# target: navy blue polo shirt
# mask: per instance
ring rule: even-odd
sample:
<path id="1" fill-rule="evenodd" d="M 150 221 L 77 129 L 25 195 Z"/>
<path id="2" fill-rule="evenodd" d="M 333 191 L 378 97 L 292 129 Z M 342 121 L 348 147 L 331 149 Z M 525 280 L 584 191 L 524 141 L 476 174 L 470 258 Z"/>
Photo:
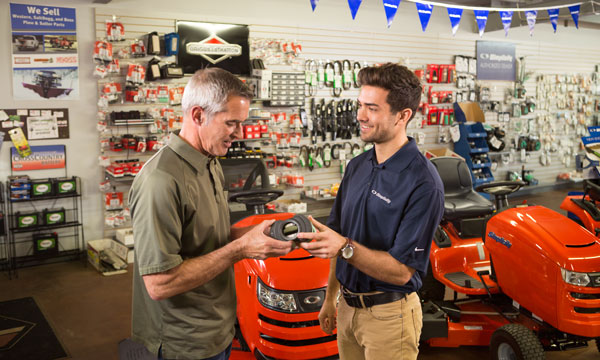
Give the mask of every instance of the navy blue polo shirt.
<path id="1" fill-rule="evenodd" d="M 374 250 L 386 251 L 400 262 L 416 270 L 409 282 L 402 286 L 387 283 L 368 276 L 339 257 L 337 261 L 336 276 L 341 285 L 353 292 L 363 293 L 377 290 L 381 291 L 410 293 L 420 288 L 428 266 L 430 249 L 434 233 L 441 219 L 444 208 L 444 198 L 443 185 L 436 169 L 419 151 L 414 140 L 409 137 L 409 142 L 383 163 L 377 164 L 375 147 L 351 160 L 348 165 L 327 223 L 330 228 L 360 244 Z"/>

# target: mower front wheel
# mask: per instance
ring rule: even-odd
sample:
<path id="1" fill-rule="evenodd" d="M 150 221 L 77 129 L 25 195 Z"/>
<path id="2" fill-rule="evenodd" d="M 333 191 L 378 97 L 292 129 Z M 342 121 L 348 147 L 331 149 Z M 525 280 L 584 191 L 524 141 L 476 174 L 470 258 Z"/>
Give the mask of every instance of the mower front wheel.
<path id="1" fill-rule="evenodd" d="M 492 335 L 490 343 L 491 360 L 545 360 L 545 355 L 544 350 L 539 340 L 535 334 L 525 326 L 518 324 L 507 324 L 497 329 Z"/>

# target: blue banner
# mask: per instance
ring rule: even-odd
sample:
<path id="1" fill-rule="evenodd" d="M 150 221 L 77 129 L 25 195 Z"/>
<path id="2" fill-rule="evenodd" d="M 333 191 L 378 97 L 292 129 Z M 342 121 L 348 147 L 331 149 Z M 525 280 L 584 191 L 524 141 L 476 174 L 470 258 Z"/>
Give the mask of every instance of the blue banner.
<path id="1" fill-rule="evenodd" d="M 432 14 L 433 5 L 427 4 L 416 3 L 416 5 L 419 17 L 422 27 L 424 33 L 428 25 L 428 23 Z"/>
<path id="2" fill-rule="evenodd" d="M 12 30 L 59 30 L 63 31 L 67 30 L 76 31 L 76 15 L 75 8 L 56 7 L 54 6 L 36 5 L 16 4 L 10 3 L 10 9 Z"/>
<path id="3" fill-rule="evenodd" d="M 449 18 L 451 23 L 453 36 L 455 35 L 458 29 L 463 11 L 463 9 L 459 8 L 452 8 L 448 7 L 447 10 Z"/>
<path id="4" fill-rule="evenodd" d="M 395 16 L 397 12 L 399 4 L 400 4 L 401 0 L 383 0 L 383 4 L 387 20 L 388 29 L 390 27 Z"/>
<path id="5" fill-rule="evenodd" d="M 536 21 L 537 14 L 537 10 L 530 10 L 525 12 L 526 17 L 530 33 L 530 36 L 534 35 L 533 34 L 534 28 Z"/>
<path id="6" fill-rule="evenodd" d="M 312 8 L 313 13 L 315 9 L 319 0 L 310 0 L 311 8 L 312 6 Z"/>
<path id="7" fill-rule="evenodd" d="M 359 7 L 360 7 L 362 0 L 348 0 L 348 3 L 351 11 L 352 19 L 354 20 Z"/>
<path id="8" fill-rule="evenodd" d="M 559 14 L 559 10 L 558 8 L 556 9 L 548 9 L 547 12 L 548 10 L 549 19 L 551 23 L 554 30 L 554 33 L 556 33 L 557 29 L 557 23 Z"/>
<path id="9" fill-rule="evenodd" d="M 505 38 L 508 34 L 509 30 L 511 26 L 513 11 L 501 11 L 500 14 L 501 19 L 505 33 Z"/>
<path id="10" fill-rule="evenodd" d="M 568 7 L 577 29 L 578 29 L 578 20 L 580 12 L 580 5 L 574 5 Z"/>
<path id="11" fill-rule="evenodd" d="M 489 10 L 473 10 L 475 15 L 479 31 L 479 35 L 482 36 L 484 32 L 486 25 L 489 13 Z"/>
<path id="12" fill-rule="evenodd" d="M 507 42 L 502 42 L 484 41 L 478 40 L 476 44 L 477 62 L 477 80 L 494 80 L 515 81 L 515 53 L 515 44 Z"/>

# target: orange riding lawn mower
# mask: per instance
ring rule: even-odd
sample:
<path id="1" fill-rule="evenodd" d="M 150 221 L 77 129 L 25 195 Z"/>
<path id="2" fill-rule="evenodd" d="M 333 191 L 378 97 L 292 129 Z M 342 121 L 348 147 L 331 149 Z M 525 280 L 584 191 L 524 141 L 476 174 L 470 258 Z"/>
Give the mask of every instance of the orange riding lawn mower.
<path id="1" fill-rule="evenodd" d="M 521 181 L 500 181 L 484 184 L 473 189 L 471 174 L 463 159 L 455 157 L 438 157 L 430 159 L 442 177 L 445 193 L 445 212 L 432 243 L 429 270 L 420 291 L 423 307 L 423 326 L 421 341 L 433 347 L 489 346 L 492 359 L 513 359 L 532 360 L 545 359 L 545 351 L 564 350 L 586 346 L 589 341 L 600 338 L 600 242 L 596 236 L 561 214 L 544 207 L 525 204 L 509 206 L 508 196 L 526 184 Z M 296 249 L 284 257 L 261 260 L 246 259 L 235 265 L 238 325 L 235 344 L 231 359 L 338 359 L 336 335 L 325 334 L 319 327 L 318 314 L 324 298 L 329 266 L 329 260 L 315 258 L 302 249 Z M 285 220 L 275 223 L 281 240 L 294 241 L 297 231 L 305 231 L 303 220 L 291 213 L 275 213 L 265 209 L 264 205 L 280 196 L 283 192 L 269 188 L 266 170 L 259 159 L 221 160 L 226 176 L 246 179 L 242 191 L 230 191 L 230 200 L 246 204 L 246 210 L 230 213 L 233 226 L 257 224 L 266 219 Z M 454 293 L 453 300 L 445 299 L 446 287 Z M 495 198 L 494 203 L 477 193 L 487 193 Z M 251 175 L 242 178 L 243 170 Z"/>

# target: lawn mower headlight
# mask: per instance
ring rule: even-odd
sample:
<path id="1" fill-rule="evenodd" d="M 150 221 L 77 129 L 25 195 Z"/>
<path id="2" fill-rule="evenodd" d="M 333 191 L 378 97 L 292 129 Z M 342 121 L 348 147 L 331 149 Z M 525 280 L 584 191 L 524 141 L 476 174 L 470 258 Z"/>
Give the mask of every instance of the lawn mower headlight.
<path id="1" fill-rule="evenodd" d="M 278 291 L 268 287 L 259 280 L 257 283 L 257 291 L 258 299 L 261 304 L 266 307 L 277 311 L 286 312 L 298 312 L 295 297 L 293 293 L 287 292 Z"/>
<path id="2" fill-rule="evenodd" d="M 572 285 L 579 286 L 588 286 L 590 283 L 590 278 L 588 274 L 586 273 L 580 273 L 571 271 L 564 269 L 561 268 L 561 272 L 563 280 L 567 283 Z"/>

